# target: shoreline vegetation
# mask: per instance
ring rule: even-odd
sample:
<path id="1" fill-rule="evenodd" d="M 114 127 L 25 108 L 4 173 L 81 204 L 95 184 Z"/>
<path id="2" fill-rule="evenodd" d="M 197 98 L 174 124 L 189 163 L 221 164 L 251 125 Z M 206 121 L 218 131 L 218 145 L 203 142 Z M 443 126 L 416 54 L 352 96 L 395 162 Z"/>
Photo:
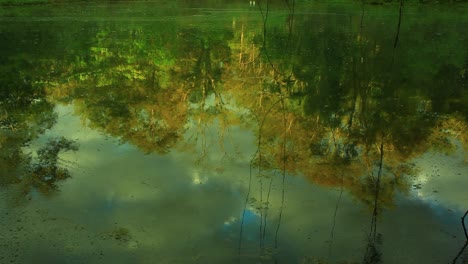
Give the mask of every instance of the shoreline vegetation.
<path id="1" fill-rule="evenodd" d="M 127 2 L 158 2 L 158 0 L 103 0 L 99 1 L 93 0 L 0 0 L 0 6 L 27 6 L 32 5 L 55 4 L 89 3 L 101 2 L 104 3 Z M 325 3 L 329 2 L 331 3 L 344 2 L 342 3 L 351 2 L 363 2 L 370 5 L 380 5 L 397 4 L 401 1 L 397 0 L 343 0 L 339 1 L 315 0 L 295 0 L 299 3 Z M 455 4 L 468 3 L 468 0 L 402 0 L 406 4 L 432 4 L 436 5 L 443 4 Z M 204 2 L 209 5 L 211 4 L 218 5 L 225 3 L 231 4 L 237 2 L 239 3 L 248 1 L 244 0 L 227 1 L 223 0 L 180 0 L 183 2 L 187 2 L 187 4 L 197 3 Z M 271 3 L 285 1 L 283 0 L 269 0 Z M 268 0 L 261 0 L 266 1 Z"/>

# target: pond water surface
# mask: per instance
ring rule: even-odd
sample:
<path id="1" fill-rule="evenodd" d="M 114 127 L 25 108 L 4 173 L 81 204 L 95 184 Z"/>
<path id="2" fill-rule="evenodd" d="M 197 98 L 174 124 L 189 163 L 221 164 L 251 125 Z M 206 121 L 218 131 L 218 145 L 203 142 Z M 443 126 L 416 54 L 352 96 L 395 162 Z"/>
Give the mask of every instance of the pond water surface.
<path id="1" fill-rule="evenodd" d="M 400 17 L 398 5 L 375 6 L 343 3 L 317 4 L 288 1 L 226 4 L 182 1 L 39 5 L 3 8 L 0 12 L 0 263 L 447 263 L 452 262 L 465 241 L 460 219 L 468 207 L 467 120 L 468 6 L 404 6 Z M 463 252 L 456 263 L 468 260 Z"/>

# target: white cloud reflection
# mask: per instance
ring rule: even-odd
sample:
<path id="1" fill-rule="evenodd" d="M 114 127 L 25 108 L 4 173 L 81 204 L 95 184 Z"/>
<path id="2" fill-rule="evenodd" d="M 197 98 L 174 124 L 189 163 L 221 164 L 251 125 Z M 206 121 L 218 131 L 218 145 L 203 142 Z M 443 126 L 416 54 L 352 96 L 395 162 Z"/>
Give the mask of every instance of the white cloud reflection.
<path id="1" fill-rule="evenodd" d="M 21 263 L 111 263 L 237 263 L 239 231 L 249 179 L 249 159 L 254 151 L 252 133 L 240 130 L 233 131 L 232 136 L 244 154 L 241 158 L 232 153 L 227 157 L 214 147 L 201 162 L 197 153 L 172 152 L 164 156 L 155 154 L 145 155 L 132 145 L 120 144 L 96 131 L 83 127 L 78 117 L 71 115 L 73 108 L 61 106 L 57 108 L 60 117 L 56 126 L 36 143 L 45 142 L 48 137 L 61 136 L 78 140 L 80 151 L 61 155 L 74 177 L 61 184 L 59 195 L 48 199 L 37 198 L 24 207 L 10 208 L 2 201 L 2 226 L 0 230 L 9 245 L 0 249 L 5 259 L 14 259 Z M 364 253 L 366 235 L 369 227 L 371 214 L 345 192 L 337 208 L 333 238 L 331 232 L 339 191 L 309 184 L 301 177 L 287 176 L 283 216 L 278 236 L 280 258 L 285 263 L 298 263 L 304 255 L 332 260 L 361 260 Z M 423 202 L 400 197 L 396 209 L 387 210 L 379 223 L 379 230 L 384 236 L 384 255 L 389 263 L 434 263 L 447 260 L 460 243 L 455 224 L 456 214 L 440 215 L 440 208 L 445 206 L 456 211 L 464 208 L 459 173 L 466 175 L 466 165 L 454 170 L 458 161 L 433 156 L 419 161 L 434 165 L 436 160 L 441 164 L 437 166 L 440 174 L 448 173 L 447 179 L 423 172 L 429 175 L 420 193 L 421 199 L 437 198 L 438 207 L 429 207 Z M 250 195 L 257 201 L 248 204 L 244 226 L 242 245 L 242 263 L 258 263 L 260 214 L 256 209 L 260 200 L 266 202 L 268 179 L 262 181 L 262 198 L 260 198 L 260 181 L 254 176 Z M 273 249 L 282 195 L 281 176 L 276 173 L 270 195 L 265 244 L 267 248 Z M 437 195 L 430 191 L 436 186 L 439 191 Z M 436 247 L 439 251 L 429 251 Z"/>
<path id="2" fill-rule="evenodd" d="M 464 155 L 462 146 L 457 143 L 457 150 L 453 153 L 449 155 L 431 152 L 424 155 L 416 160 L 416 164 L 420 170 L 418 175 L 413 182 L 413 194 L 417 197 L 425 202 L 434 206 L 443 206 L 451 210 L 462 212 L 468 208 L 467 190 L 468 182 L 468 167 L 464 160 Z"/>

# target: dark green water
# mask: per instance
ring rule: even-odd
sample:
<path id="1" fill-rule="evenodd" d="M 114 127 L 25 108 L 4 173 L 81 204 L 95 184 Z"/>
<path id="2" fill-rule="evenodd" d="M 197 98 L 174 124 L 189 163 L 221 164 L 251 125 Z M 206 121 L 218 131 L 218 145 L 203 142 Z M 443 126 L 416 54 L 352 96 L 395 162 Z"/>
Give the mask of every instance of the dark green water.
<path id="1" fill-rule="evenodd" d="M 68 4 L 2 8 L 0 19 L 0 263 L 390 263 L 401 264 L 451 263 L 465 242 L 460 218 L 468 208 L 467 120 L 468 6 L 405 6 L 399 20 L 399 7 L 344 4 L 287 4 L 245 3 L 208 5 L 201 2 L 161 1 L 106 4 Z M 467 260 L 466 252 L 457 259 L 457 264 Z"/>

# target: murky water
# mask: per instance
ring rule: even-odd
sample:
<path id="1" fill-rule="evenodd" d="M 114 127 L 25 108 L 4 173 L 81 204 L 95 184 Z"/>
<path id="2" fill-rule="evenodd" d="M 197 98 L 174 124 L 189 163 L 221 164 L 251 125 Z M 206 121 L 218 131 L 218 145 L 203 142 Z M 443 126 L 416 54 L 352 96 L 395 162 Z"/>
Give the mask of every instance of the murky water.
<path id="1" fill-rule="evenodd" d="M 2 8 L 0 19 L 0 263 L 416 263 L 451 263 L 465 241 L 460 219 L 467 208 L 467 123 L 468 11 L 466 6 L 405 6 L 399 18 L 399 6 L 295 3 L 291 1 L 219 4 L 164 1 L 143 3 L 73 4 Z M 466 262 L 466 254 L 462 254 L 457 263 Z"/>

